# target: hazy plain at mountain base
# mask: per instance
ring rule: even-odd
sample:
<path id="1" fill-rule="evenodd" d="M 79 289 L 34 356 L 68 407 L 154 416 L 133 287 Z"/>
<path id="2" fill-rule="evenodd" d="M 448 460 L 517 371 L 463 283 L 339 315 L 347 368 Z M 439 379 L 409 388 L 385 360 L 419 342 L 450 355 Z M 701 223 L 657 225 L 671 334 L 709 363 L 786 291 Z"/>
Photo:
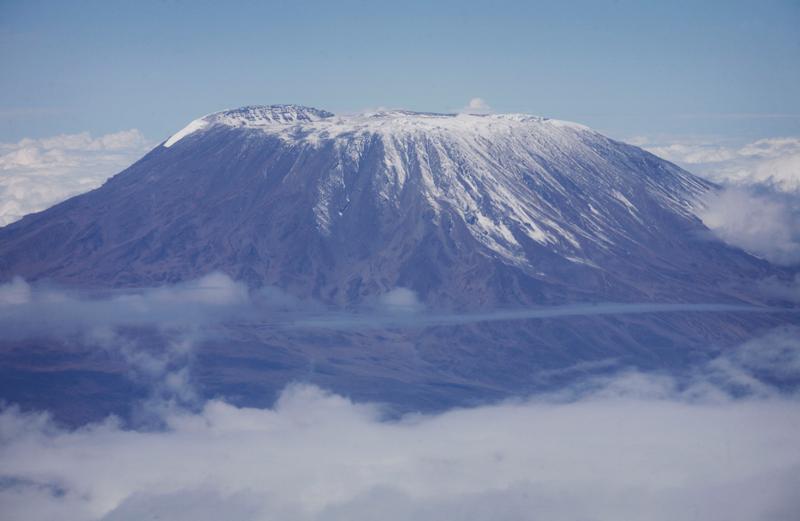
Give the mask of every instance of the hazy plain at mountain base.
<path id="1" fill-rule="evenodd" d="M 84 292 L 30 284 L 19 279 L 0 287 L 0 324 L 5 332 L 0 351 L 4 377 L 0 390 L 5 399 L 29 409 L 47 409 L 60 421 L 76 425 L 113 413 L 135 422 L 142 399 L 170 396 L 188 404 L 221 396 L 239 406 L 270 407 L 284 386 L 294 382 L 314 384 L 361 401 L 380 402 L 397 414 L 416 411 L 436 411 L 549 391 L 593 377 L 631 369 L 661 372 L 683 380 L 711 360 L 743 342 L 776 327 L 799 323 L 800 319 L 794 309 L 722 305 L 593 304 L 456 314 L 425 309 L 410 291 L 397 291 L 358 312 L 332 310 L 317 302 L 297 300 L 275 289 L 254 291 L 224 275 L 216 273 L 195 281 L 146 289 Z M 684 330 L 700 332 L 688 338 Z M 163 382 L 154 392 L 153 380 Z M 191 376 L 191 389 L 183 384 Z"/>

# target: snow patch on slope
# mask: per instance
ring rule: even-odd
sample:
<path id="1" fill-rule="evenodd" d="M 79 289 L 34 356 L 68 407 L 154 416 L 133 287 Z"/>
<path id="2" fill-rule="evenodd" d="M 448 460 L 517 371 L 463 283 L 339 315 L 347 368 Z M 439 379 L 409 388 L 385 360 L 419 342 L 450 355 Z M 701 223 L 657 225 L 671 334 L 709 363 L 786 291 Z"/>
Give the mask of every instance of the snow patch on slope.
<path id="1" fill-rule="evenodd" d="M 185 137 L 208 126 L 209 124 L 204 118 L 200 118 L 191 122 L 185 127 L 173 135 L 162 144 L 167 149 Z"/>

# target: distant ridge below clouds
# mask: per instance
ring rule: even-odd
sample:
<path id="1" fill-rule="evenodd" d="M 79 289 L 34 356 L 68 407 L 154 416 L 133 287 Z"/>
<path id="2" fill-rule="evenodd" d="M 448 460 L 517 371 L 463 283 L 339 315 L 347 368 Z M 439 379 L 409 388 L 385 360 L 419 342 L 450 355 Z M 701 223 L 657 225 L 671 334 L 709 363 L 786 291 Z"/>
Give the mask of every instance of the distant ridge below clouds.
<path id="1" fill-rule="evenodd" d="M 11 223 L 30 213 L 41 211 L 70 197 L 93 189 L 99 186 L 109 177 L 119 172 L 140 157 L 153 145 L 136 128 L 94 137 L 88 132 L 65 134 L 39 139 L 26 138 L 14 143 L 0 143 L 0 226 Z"/>

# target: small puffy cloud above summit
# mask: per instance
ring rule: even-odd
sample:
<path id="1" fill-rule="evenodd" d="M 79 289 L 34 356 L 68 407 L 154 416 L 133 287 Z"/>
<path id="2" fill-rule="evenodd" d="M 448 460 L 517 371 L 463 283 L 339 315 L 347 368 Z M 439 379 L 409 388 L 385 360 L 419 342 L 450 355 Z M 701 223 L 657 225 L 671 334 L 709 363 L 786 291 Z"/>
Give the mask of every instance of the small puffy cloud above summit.
<path id="1" fill-rule="evenodd" d="M 43 210 L 69 197 L 95 188 L 108 178 L 131 164 L 150 148 L 151 144 L 136 128 L 94 137 L 87 132 L 75 134 L 65 134 L 39 139 L 23 139 L 14 143 L 0 143 L 0 225 L 11 223 L 30 213 Z"/>
<path id="2" fill-rule="evenodd" d="M 473 97 L 475 98 L 470 99 L 467 105 L 460 110 L 460 112 L 470 114 L 486 114 L 492 112 L 492 110 L 488 103 L 482 98 L 478 97 Z"/>

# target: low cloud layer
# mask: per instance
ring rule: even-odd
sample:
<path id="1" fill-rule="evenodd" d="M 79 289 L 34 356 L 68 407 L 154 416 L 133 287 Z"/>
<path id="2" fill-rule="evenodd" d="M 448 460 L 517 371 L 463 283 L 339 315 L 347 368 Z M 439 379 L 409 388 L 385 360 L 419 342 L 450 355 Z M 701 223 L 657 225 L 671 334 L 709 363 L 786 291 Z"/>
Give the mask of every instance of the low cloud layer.
<path id="1" fill-rule="evenodd" d="M 77 134 L 68 134 L 39 139 L 24 139 L 15 143 L 0 143 L 0 226 L 16 221 L 26 214 L 43 210 L 71 196 L 88 191 L 99 186 L 109 177 L 124 169 L 146 152 L 151 145 L 138 130 L 134 129 L 93 137 L 87 132 Z"/>
<path id="2" fill-rule="evenodd" d="M 32 332 L 63 333 L 94 326 L 129 326 L 153 324 L 181 326 L 223 321 L 235 314 L 239 316 L 259 304 L 268 309 L 272 302 L 282 303 L 286 298 L 274 291 L 251 293 L 246 286 L 219 272 L 215 272 L 195 280 L 152 288 L 112 290 L 86 293 L 45 286 L 33 286 L 18 277 L 5 284 L 0 284 L 0 322 L 7 334 L 28 336 Z"/>
<path id="3" fill-rule="evenodd" d="M 24 414 L 11 407 L 0 414 L 0 506 L 7 520 L 137 520 L 148 518 L 179 520 L 331 520 L 406 519 L 521 520 L 628 519 L 791 520 L 800 507 L 800 448 L 795 437 L 800 420 L 800 405 L 796 398 L 759 383 L 753 372 L 765 369 L 754 343 L 716 361 L 718 366 L 686 387 L 662 376 L 627 373 L 593 383 L 587 390 L 569 389 L 553 395 L 428 416 L 412 415 L 388 421 L 377 404 L 359 404 L 311 386 L 290 385 L 272 409 L 239 408 L 219 400 L 208 401 L 197 413 L 178 409 L 162 411 L 164 430 L 128 431 L 112 419 L 70 431 L 54 426 L 44 414 Z M 769 368 L 788 356 L 793 361 L 785 370 L 796 371 L 800 347 L 780 330 L 771 344 Z M 736 400 L 719 383 L 720 374 L 729 382 L 732 374 L 755 390 Z"/>
<path id="4" fill-rule="evenodd" d="M 640 137 L 630 140 L 663 158 L 677 163 L 690 171 L 722 185 L 721 192 L 711 194 L 698 214 L 717 237 L 724 241 L 777 264 L 794 265 L 800 263 L 800 138 L 792 137 L 762 139 L 738 146 L 711 140 L 690 139 L 669 143 L 659 142 Z"/>

